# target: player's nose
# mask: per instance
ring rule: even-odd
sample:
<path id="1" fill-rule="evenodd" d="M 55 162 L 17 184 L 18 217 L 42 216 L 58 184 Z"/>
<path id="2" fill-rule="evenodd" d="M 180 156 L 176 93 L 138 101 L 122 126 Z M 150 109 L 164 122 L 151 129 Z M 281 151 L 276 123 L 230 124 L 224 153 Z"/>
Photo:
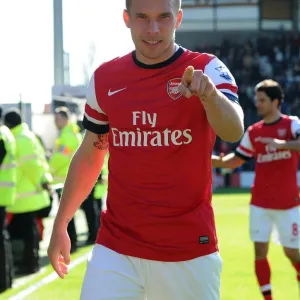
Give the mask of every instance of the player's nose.
<path id="1" fill-rule="evenodd" d="M 157 21 L 153 20 L 152 22 L 151 20 L 148 24 L 148 33 L 150 36 L 154 36 L 158 34 L 160 30 L 159 27 L 159 25 Z"/>

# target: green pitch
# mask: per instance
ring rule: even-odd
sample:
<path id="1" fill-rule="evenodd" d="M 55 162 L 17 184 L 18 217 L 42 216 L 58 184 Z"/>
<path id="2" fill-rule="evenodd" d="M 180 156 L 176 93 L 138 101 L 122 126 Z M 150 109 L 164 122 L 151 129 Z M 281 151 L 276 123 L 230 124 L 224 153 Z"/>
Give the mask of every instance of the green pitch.
<path id="1" fill-rule="evenodd" d="M 249 193 L 239 190 L 223 191 L 215 192 L 213 201 L 219 239 L 220 252 L 223 259 L 223 265 L 221 295 L 221 300 L 257 300 L 262 299 L 256 281 L 254 273 L 254 267 L 253 246 L 249 240 L 248 221 Z M 281 247 L 272 243 L 269 257 L 272 270 L 272 281 L 274 300 L 292 300 L 299 299 L 298 294 L 298 288 L 295 276 L 295 272 L 288 261 L 284 256 Z M 66 279 L 62 280 L 58 279 L 38 289 L 23 300 L 48 300 L 59 299 L 68 300 L 79 299 L 80 289 L 85 269 L 85 263 L 82 264 L 72 269 Z M 8 299 L 18 291 L 10 290 L 4 294 L 0 295 L 0 299 Z M 28 283 L 31 284 L 37 281 L 51 272 L 49 267 L 46 273 L 33 281 Z M 73 257 L 75 258 L 83 253 L 90 250 L 90 248 L 84 248 Z"/>

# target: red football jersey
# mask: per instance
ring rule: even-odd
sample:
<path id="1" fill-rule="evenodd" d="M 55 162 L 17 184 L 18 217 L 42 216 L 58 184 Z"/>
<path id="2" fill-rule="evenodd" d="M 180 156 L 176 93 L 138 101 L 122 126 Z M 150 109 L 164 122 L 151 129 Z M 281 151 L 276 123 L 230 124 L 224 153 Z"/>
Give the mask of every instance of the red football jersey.
<path id="1" fill-rule="evenodd" d="M 212 188 L 212 174 L 211 155 L 215 140 L 215 134 L 209 124 L 202 103 L 196 96 L 188 99 L 180 94 L 178 88 L 183 73 L 187 66 L 192 65 L 196 69 L 201 69 L 211 78 L 217 87 L 233 101 L 237 101 L 237 89 L 234 78 L 224 64 L 213 55 L 194 53 L 180 47 L 173 56 L 165 62 L 152 65 L 145 65 L 137 60 L 134 52 L 101 65 L 92 76 L 88 89 L 84 123 L 86 129 L 97 134 L 109 132 L 109 183 L 107 201 L 107 210 L 102 213 L 100 229 L 98 233 L 97 242 L 119 253 L 140 258 L 162 261 L 183 261 L 212 253 L 218 250 L 213 209 L 211 204 Z"/>
<path id="2" fill-rule="evenodd" d="M 283 114 L 279 120 L 271 124 L 267 124 L 262 121 L 256 123 L 248 128 L 243 137 L 239 146 L 236 150 L 236 155 L 246 160 L 254 156 L 255 160 L 255 178 L 252 190 L 252 195 L 251 204 L 264 208 L 271 209 L 288 209 L 300 205 L 297 179 L 298 161 L 299 157 L 297 151 L 274 149 L 265 144 L 260 141 L 261 137 L 275 138 L 285 140 L 295 140 L 300 134 L 300 120 L 296 117 L 290 117 Z"/>

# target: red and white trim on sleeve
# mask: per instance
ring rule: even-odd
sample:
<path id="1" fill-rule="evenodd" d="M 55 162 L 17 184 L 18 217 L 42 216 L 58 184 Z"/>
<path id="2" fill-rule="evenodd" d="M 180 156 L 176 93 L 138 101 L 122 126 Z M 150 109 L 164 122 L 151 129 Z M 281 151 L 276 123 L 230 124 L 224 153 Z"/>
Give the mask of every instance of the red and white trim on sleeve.
<path id="1" fill-rule="evenodd" d="M 254 153 L 253 151 L 246 148 L 241 145 L 240 144 L 236 150 L 237 152 L 243 156 L 244 156 L 248 158 L 252 158 L 252 157 Z"/>
<path id="2" fill-rule="evenodd" d="M 235 151 L 235 154 L 245 160 L 247 160 L 253 157 L 255 151 L 251 142 L 249 134 L 249 130 L 247 130 L 244 135 L 239 145 Z"/>
<path id="3" fill-rule="evenodd" d="M 86 101 L 85 112 L 84 114 L 88 121 L 98 125 L 106 125 L 110 122 L 108 122 L 108 118 L 104 112 L 101 108 L 99 104 L 99 102 L 96 96 L 95 86 L 95 82 L 94 73 L 91 78 L 87 89 L 86 96 Z"/>
<path id="4" fill-rule="evenodd" d="M 95 124 L 100 125 L 106 125 L 109 123 L 108 118 L 104 113 L 105 112 L 100 112 L 95 109 L 93 109 L 87 102 L 85 106 L 85 111 L 84 115 L 87 119 L 89 121 Z"/>
<path id="5" fill-rule="evenodd" d="M 291 120 L 291 131 L 293 135 L 294 138 L 296 139 L 300 137 L 300 121 L 298 117 L 296 116 L 289 116 L 289 117 Z"/>
<path id="6" fill-rule="evenodd" d="M 234 85 L 226 83 L 221 83 L 223 84 L 216 85 L 216 88 L 221 92 L 227 94 L 225 93 L 230 94 L 235 97 L 238 98 L 238 93 L 237 95 L 238 89 L 238 87 Z"/>
<path id="7" fill-rule="evenodd" d="M 83 127 L 88 130 L 96 134 L 103 134 L 108 132 L 109 130 L 109 122 L 108 117 L 105 113 L 101 108 L 99 103 L 100 103 L 99 99 L 97 99 L 96 95 L 95 86 L 95 82 L 94 73 L 91 78 L 90 82 L 87 88 L 86 97 L 86 102 L 83 123 Z"/>

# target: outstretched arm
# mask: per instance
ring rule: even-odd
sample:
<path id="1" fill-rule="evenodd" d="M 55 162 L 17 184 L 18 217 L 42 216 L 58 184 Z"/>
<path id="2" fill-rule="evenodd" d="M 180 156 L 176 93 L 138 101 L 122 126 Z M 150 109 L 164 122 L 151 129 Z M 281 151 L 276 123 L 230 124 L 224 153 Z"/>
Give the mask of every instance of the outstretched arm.
<path id="1" fill-rule="evenodd" d="M 188 98 L 194 95 L 200 99 L 206 112 L 207 118 L 211 126 L 215 132 L 222 140 L 230 142 L 237 142 L 242 136 L 244 132 L 244 127 L 243 123 L 244 117 L 243 111 L 238 102 L 237 87 L 234 79 L 227 67 L 217 58 L 213 56 L 209 56 L 210 61 L 204 68 L 204 70 L 196 70 L 191 66 L 186 69 L 182 78 L 182 82 L 179 87 L 181 94 Z"/>
<path id="2" fill-rule="evenodd" d="M 253 157 L 254 152 L 254 148 L 251 142 L 249 131 L 249 128 L 245 133 L 239 145 L 236 149 L 235 152 L 229 154 L 225 156 L 220 156 L 212 155 L 212 164 L 214 168 L 225 168 L 234 169 L 239 167 L 245 163 L 245 162 Z"/>
<path id="3" fill-rule="evenodd" d="M 290 117 L 291 121 L 291 125 L 290 130 L 292 134 L 294 139 L 292 140 L 288 140 L 272 138 L 264 137 L 266 138 L 260 138 L 259 141 L 267 145 L 271 148 L 283 150 L 288 150 L 300 152 L 300 121 L 298 117 L 294 117 L 292 116 Z M 286 134 L 286 131 L 282 133 Z"/>
<path id="4" fill-rule="evenodd" d="M 265 144 L 272 148 L 284 150 L 288 150 L 300 152 L 300 137 L 299 137 L 295 140 L 283 140 L 271 138 L 261 138 L 260 141 Z"/>
<path id="5" fill-rule="evenodd" d="M 223 94 L 219 91 L 217 89 L 214 95 L 202 102 L 206 111 L 207 117 L 210 124 L 216 133 L 222 140 L 230 142 L 237 142 L 242 137 L 244 130 L 243 123 L 244 115 L 242 109 L 239 104 L 235 103 L 230 100 Z"/>
<path id="6" fill-rule="evenodd" d="M 212 164 L 214 168 L 224 168 L 235 169 L 239 167 L 245 163 L 245 160 L 239 157 L 234 153 L 231 153 L 225 156 L 220 156 L 212 155 Z"/>

